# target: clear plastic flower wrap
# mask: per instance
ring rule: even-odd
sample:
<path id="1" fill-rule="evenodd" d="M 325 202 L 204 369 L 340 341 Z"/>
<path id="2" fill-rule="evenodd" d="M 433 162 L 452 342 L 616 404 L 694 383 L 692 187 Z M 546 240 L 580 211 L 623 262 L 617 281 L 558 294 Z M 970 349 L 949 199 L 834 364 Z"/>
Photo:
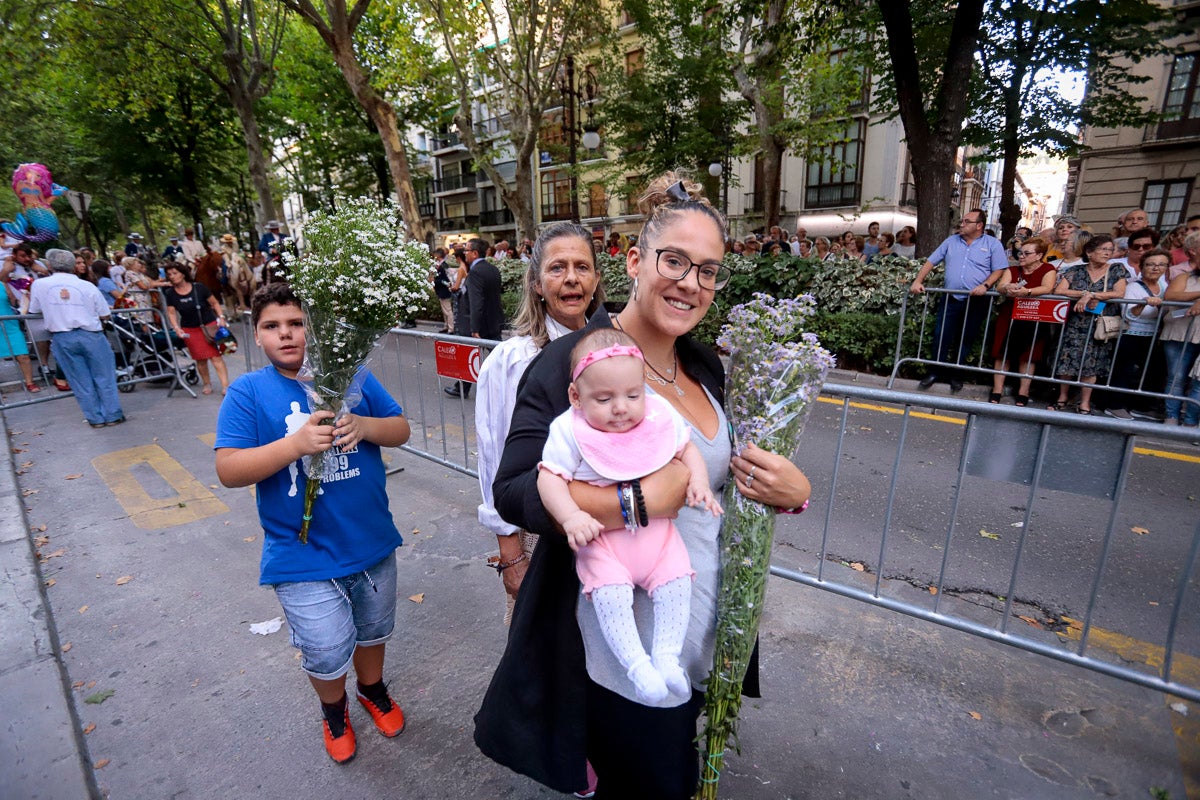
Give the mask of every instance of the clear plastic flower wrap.
<path id="1" fill-rule="evenodd" d="M 336 213 L 315 214 L 304 227 L 308 250 L 299 260 L 285 253 L 292 287 L 303 303 L 306 323 L 306 347 L 304 364 L 298 376 L 308 394 L 310 411 L 330 410 L 338 419 L 359 403 L 368 357 L 380 339 L 403 316 L 415 313 L 431 291 L 427 277 L 433 266 L 426 245 L 406 239 L 393 205 L 380 206 L 365 198 L 339 201 Z M 306 544 L 314 505 L 325 470 L 327 451 L 302 460 L 307 479 L 299 539 Z"/>
<path id="2" fill-rule="evenodd" d="M 732 426 L 736 452 L 750 442 L 770 452 L 794 459 L 805 421 L 835 360 L 812 333 L 803 332 L 803 324 L 816 310 L 812 296 L 781 300 L 758 292 L 749 303 L 732 308 L 717 343 L 732 355 L 726 381 L 726 412 Z M 757 636 L 764 600 L 777 510 L 742 496 L 731 478 L 727 483 L 724 507 L 726 512 L 721 534 L 715 653 L 705 699 L 704 761 L 699 799 L 715 800 L 726 746 L 736 742 L 736 723 L 741 703 L 742 685 Z"/>

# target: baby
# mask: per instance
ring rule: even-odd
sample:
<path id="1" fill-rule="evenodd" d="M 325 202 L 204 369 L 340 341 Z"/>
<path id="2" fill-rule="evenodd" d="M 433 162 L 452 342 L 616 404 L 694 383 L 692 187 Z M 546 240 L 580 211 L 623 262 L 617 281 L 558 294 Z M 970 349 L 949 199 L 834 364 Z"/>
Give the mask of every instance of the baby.
<path id="1" fill-rule="evenodd" d="M 705 507 L 714 514 L 724 513 L 712 492 L 703 457 L 690 439 L 690 427 L 667 401 L 645 392 L 643 355 L 629 336 L 613 329 L 599 329 L 582 338 L 571 353 L 572 379 L 568 392 L 572 407 L 552 422 L 539 466 L 538 489 L 547 511 L 561 525 L 576 556 L 577 573 L 595 609 L 606 642 L 625 670 L 643 704 L 657 704 L 671 695 L 689 697 L 692 684 L 679 661 L 689 621 L 692 571 L 686 547 L 670 518 L 647 518 L 639 480 L 678 457 L 691 471 L 687 489 L 687 504 Z M 600 486 L 616 486 L 625 526 L 608 530 L 572 500 L 568 483 L 578 479 Z M 633 611 L 633 585 L 646 589 L 654 604 L 654 628 L 651 658 L 642 646 Z"/>

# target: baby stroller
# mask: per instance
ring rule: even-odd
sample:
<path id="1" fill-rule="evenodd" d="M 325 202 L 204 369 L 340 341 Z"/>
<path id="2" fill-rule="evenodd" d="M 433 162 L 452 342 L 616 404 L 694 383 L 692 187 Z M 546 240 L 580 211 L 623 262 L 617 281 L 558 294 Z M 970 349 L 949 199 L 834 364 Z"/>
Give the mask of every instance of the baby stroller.
<path id="1" fill-rule="evenodd" d="M 199 383 L 199 374 L 195 363 L 188 353 L 184 341 L 173 332 L 130 316 L 118 316 L 114 314 L 112 328 L 118 343 L 116 350 L 118 389 L 124 393 L 133 392 L 138 382 L 152 378 L 148 382 L 159 384 L 174 381 L 176 365 L 185 383 L 191 387 Z"/>

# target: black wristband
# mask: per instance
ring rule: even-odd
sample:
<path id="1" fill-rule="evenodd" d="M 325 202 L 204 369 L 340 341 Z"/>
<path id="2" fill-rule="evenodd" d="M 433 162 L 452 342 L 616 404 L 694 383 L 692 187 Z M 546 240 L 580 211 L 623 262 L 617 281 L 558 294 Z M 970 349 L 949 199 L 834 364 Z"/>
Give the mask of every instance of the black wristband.
<path id="1" fill-rule="evenodd" d="M 644 496 L 640 484 L 640 480 L 635 479 L 631 483 L 637 508 L 638 524 L 643 527 L 648 526 L 649 521 Z"/>

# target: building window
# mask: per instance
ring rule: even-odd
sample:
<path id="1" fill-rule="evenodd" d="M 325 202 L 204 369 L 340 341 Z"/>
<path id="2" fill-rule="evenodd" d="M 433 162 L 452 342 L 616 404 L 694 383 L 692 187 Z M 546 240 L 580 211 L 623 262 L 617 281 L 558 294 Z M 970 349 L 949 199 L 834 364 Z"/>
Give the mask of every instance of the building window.
<path id="1" fill-rule="evenodd" d="M 588 207 L 588 217 L 596 218 L 607 216 L 607 199 L 604 184 L 600 183 L 594 183 L 589 186 Z"/>
<path id="2" fill-rule="evenodd" d="M 1145 186 L 1141 207 L 1146 211 L 1149 219 L 1149 226 L 1160 231 L 1168 231 L 1183 223 L 1192 186 L 1192 179 L 1171 181 L 1148 181 Z"/>
<path id="3" fill-rule="evenodd" d="M 541 215 L 543 221 L 563 220 L 572 218 L 571 186 L 568 174 L 564 171 L 554 170 L 543 172 L 540 179 L 541 197 Z"/>
<path id="4" fill-rule="evenodd" d="M 823 157 L 810 161 L 807 166 L 805 208 L 821 208 L 857 205 L 860 201 L 861 190 L 860 186 L 865 128 L 865 120 L 850 121 L 846 129 L 844 140 L 825 148 Z"/>
<path id="5" fill-rule="evenodd" d="M 625 67 L 626 75 L 630 76 L 644 67 L 644 50 L 640 48 L 626 53 L 625 60 Z"/>
<path id="6" fill-rule="evenodd" d="M 1192 52 L 1176 56 L 1173 62 L 1163 105 L 1163 114 L 1168 118 L 1159 125 L 1158 138 L 1173 138 L 1183 136 L 1200 135 L 1200 53 Z"/>

